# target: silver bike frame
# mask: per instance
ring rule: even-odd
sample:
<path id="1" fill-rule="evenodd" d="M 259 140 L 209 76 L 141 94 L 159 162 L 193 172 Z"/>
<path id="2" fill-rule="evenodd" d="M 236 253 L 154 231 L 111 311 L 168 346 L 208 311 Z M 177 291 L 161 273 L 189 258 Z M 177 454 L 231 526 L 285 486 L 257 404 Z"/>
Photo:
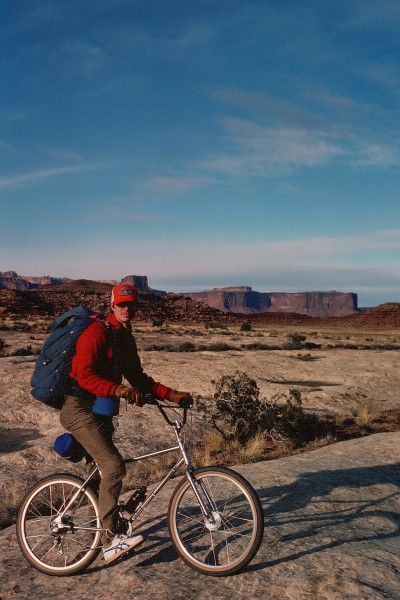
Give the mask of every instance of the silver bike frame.
<path id="1" fill-rule="evenodd" d="M 193 470 L 187 451 L 186 444 L 181 435 L 181 431 L 186 422 L 186 414 L 187 410 L 184 411 L 184 417 L 181 417 L 174 422 L 170 420 L 163 409 L 162 405 L 157 402 L 156 404 L 167 423 L 171 425 L 177 440 L 178 445 L 162 450 L 123 460 L 125 464 L 130 464 L 142 460 L 144 460 L 179 450 L 182 455 L 168 473 L 157 486 L 129 518 L 129 522 L 133 522 L 145 509 L 165 485 L 182 465 L 186 464 L 186 476 L 200 505 L 204 518 L 211 523 L 214 522 L 213 512 L 216 510 L 214 503 L 204 485 L 200 481 L 200 485 L 204 494 L 212 509 L 210 512 L 200 495 L 193 476 Z M 63 518 L 73 504 L 86 489 L 90 481 L 96 472 L 102 473 L 97 465 L 96 466 L 67 504 L 64 509 L 52 522 L 56 526 L 55 533 L 59 527 L 62 528 L 68 527 L 68 523 L 63 523 Z M 74 530 L 80 530 L 103 531 L 103 528 L 78 526 L 73 525 Z"/>

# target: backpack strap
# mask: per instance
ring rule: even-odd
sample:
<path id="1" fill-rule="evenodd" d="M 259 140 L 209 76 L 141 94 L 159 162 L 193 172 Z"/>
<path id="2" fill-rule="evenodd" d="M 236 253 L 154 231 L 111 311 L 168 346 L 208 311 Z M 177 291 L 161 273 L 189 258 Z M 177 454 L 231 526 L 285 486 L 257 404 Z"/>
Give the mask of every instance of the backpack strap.
<path id="1" fill-rule="evenodd" d="M 107 340 L 107 344 L 112 347 L 113 353 L 113 358 L 112 373 L 114 381 L 121 381 L 122 377 L 121 364 L 120 366 L 121 346 L 121 335 L 117 327 L 114 327 L 110 322 L 105 319 L 97 319 L 104 324 L 106 330 Z"/>

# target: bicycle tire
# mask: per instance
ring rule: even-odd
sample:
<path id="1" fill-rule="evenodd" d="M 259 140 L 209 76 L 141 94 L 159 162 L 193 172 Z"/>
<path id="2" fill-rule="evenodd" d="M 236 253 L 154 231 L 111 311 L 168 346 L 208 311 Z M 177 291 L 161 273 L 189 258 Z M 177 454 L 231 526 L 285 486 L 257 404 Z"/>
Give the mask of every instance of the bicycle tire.
<path id="1" fill-rule="evenodd" d="M 226 576 L 235 574 L 249 564 L 256 554 L 262 541 L 264 529 L 264 518 L 261 503 L 257 494 L 249 482 L 237 472 L 225 467 L 210 467 L 195 469 L 193 476 L 198 490 L 204 502 L 209 504 L 204 495 L 203 486 L 207 489 L 217 510 L 213 512 L 215 519 L 214 524 L 210 524 L 203 516 L 200 506 L 189 480 L 185 477 L 176 487 L 170 501 L 168 511 L 168 527 L 172 542 L 180 557 L 193 569 L 206 575 L 215 576 Z"/>
<path id="2" fill-rule="evenodd" d="M 61 525 L 58 532 L 52 532 L 51 524 L 66 504 L 80 488 L 84 480 L 76 476 L 62 473 L 43 478 L 28 490 L 21 502 L 17 517 L 16 530 L 18 543 L 24 558 L 35 568 L 46 575 L 62 576 L 71 575 L 81 572 L 95 560 L 101 550 L 100 539 L 101 532 L 97 530 L 82 530 L 78 527 L 100 527 L 98 504 L 96 496 L 90 488 L 86 488 L 82 494 L 68 512 L 64 521 L 65 526 Z"/>

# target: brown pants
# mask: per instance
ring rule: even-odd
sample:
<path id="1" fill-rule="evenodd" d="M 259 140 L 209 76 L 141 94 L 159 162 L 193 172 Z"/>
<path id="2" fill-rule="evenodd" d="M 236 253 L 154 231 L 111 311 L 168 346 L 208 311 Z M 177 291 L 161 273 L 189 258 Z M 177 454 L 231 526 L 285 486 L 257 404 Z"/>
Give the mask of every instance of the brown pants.
<path id="1" fill-rule="evenodd" d="M 102 527 L 112 532 L 116 531 L 118 515 L 118 500 L 126 470 L 121 455 L 112 440 L 114 429 L 111 417 L 105 417 L 94 414 L 91 410 L 91 403 L 73 396 L 68 396 L 61 411 L 60 418 L 61 423 L 82 445 L 97 464 L 101 473 L 101 479 L 99 491 L 99 510 Z M 103 536 L 103 543 L 105 542 L 108 536 Z"/>

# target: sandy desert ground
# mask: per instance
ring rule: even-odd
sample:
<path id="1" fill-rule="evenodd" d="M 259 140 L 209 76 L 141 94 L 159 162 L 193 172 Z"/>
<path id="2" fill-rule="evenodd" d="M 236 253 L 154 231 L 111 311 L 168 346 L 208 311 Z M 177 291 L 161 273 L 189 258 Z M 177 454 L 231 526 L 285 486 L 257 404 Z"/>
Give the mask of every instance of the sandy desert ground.
<path id="1" fill-rule="evenodd" d="M 213 330 L 198 327 L 168 326 L 158 328 L 138 323 L 136 327 L 136 336 L 144 370 L 154 378 L 168 385 L 207 398 L 215 392 L 212 381 L 240 369 L 257 381 L 262 397 L 270 397 L 296 387 L 301 391 L 304 408 L 311 411 L 335 413 L 340 416 L 350 415 L 356 407 L 365 404 L 372 410 L 379 411 L 400 407 L 398 366 L 399 350 L 342 348 L 345 344 L 372 345 L 400 343 L 400 331 L 373 332 L 369 331 L 301 330 L 307 341 L 322 346 L 309 350 L 249 350 L 242 347 L 254 343 L 277 346 L 287 343 L 287 335 L 294 329 L 276 328 L 272 330 L 257 328 L 247 332 L 240 331 L 239 326 Z M 42 405 L 31 397 L 29 383 L 35 356 L 7 356 L 0 359 L 0 432 L 0 487 L 6 486 L 10 476 L 16 484 L 23 484 L 54 468 L 54 455 L 51 449 L 55 437 L 62 431 L 57 412 Z M 129 408 L 121 411 L 117 435 L 123 452 L 127 454 L 162 445 L 165 433 L 165 427 L 150 409 Z M 41 347 L 46 334 L 2 331 L 0 337 L 6 342 L 6 355 L 29 345 L 34 350 Z M 223 343 L 236 349 L 226 351 L 173 352 L 148 350 L 153 344 L 174 346 L 188 342 L 208 348 Z"/>
<path id="2" fill-rule="evenodd" d="M 38 597 L 69 598 L 72 591 L 81 598 L 110 597 L 117 586 L 126 595 L 135 597 L 209 599 L 265 597 L 298 600 L 309 598 L 332 600 L 398 598 L 400 594 L 399 492 L 398 481 L 400 458 L 399 431 L 339 443 L 295 456 L 239 467 L 260 493 L 266 517 L 266 537 L 253 565 L 244 574 L 221 581 L 195 574 L 174 555 L 166 538 L 165 519 L 158 512 L 158 504 L 151 508 L 146 522 L 148 540 L 138 554 L 107 569 L 98 561 L 89 572 L 72 580 L 50 578 L 33 570 L 20 556 L 13 527 L 0 531 L 0 546 L 2 554 L 0 596 L 2 600 Z M 384 345 L 400 343 L 400 331 L 300 330 L 308 342 L 319 344 L 319 348 L 295 350 L 249 350 L 242 347 L 256 342 L 275 346 L 284 344 L 293 329 L 277 328 L 241 332 L 238 326 L 223 330 L 205 330 L 203 326 L 156 328 L 138 323 L 136 335 L 144 368 L 152 376 L 166 384 L 208 398 L 214 393 L 213 380 L 240 369 L 256 380 L 264 398 L 295 388 L 301 390 L 304 408 L 311 411 L 335 413 L 342 418 L 364 403 L 376 411 L 400 408 L 398 366 L 399 350 L 384 350 Z M 81 467 L 56 458 L 51 448 L 55 437 L 62 431 L 57 412 L 31 398 L 29 383 L 35 356 L 0 357 L 0 491 L 2 500 L 10 501 L 42 475 L 61 470 L 81 472 Z M 123 455 L 163 447 L 170 438 L 165 425 L 150 407 L 139 409 L 130 406 L 121 412 L 116 436 Z M 33 332 L 0 331 L 0 336 L 6 343 L 6 355 L 30 345 L 33 350 L 40 347 L 45 335 Z M 147 350 L 154 344 L 177 345 L 187 342 L 208 347 L 198 352 L 174 352 Z M 236 349 L 214 352 L 209 346 L 224 343 Z M 202 422 L 196 415 L 193 428 L 201 431 Z M 160 497 L 165 510 L 169 488 Z M 372 345 L 377 349 L 360 349 Z"/>

